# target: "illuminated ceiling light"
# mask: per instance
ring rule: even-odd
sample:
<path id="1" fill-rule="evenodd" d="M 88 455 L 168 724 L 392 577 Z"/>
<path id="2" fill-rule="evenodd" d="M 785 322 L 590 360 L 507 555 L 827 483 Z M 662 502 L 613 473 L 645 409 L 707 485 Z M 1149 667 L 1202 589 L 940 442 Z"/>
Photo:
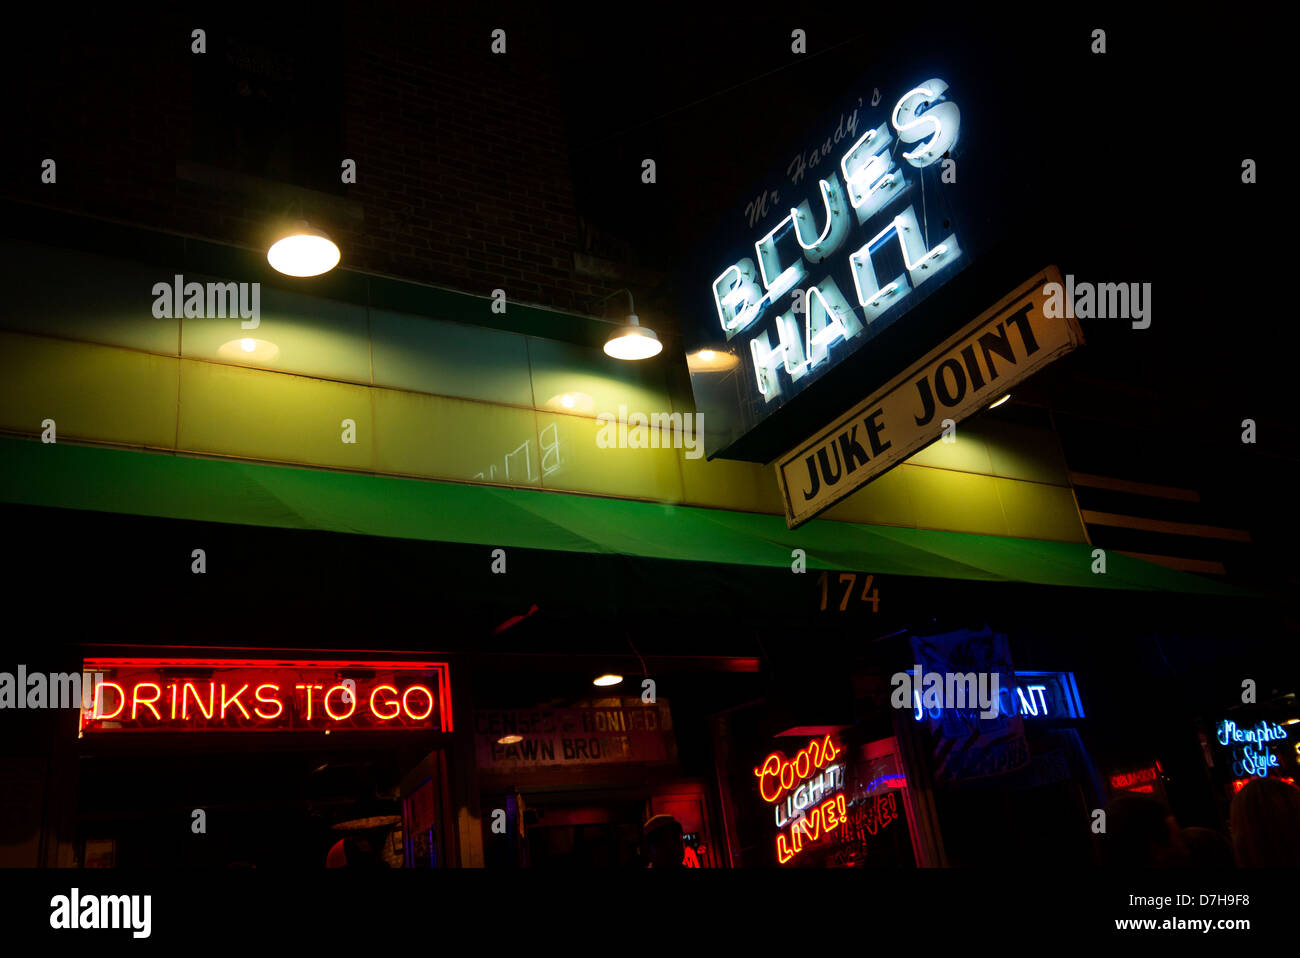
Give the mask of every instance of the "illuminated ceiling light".
<path id="1" fill-rule="evenodd" d="M 340 251 L 336 244 L 322 231 L 313 227 L 304 220 L 300 220 L 269 248 L 267 258 L 272 267 L 283 274 L 299 277 L 308 277 L 322 274 L 334 268 L 340 260 Z"/>
<path id="2" fill-rule="evenodd" d="M 594 400 L 590 395 L 582 392 L 573 391 L 555 395 L 546 401 L 546 407 L 569 412 L 590 412 L 594 407 Z"/>
<path id="3" fill-rule="evenodd" d="M 279 356 L 279 347 L 275 344 L 265 340 L 246 337 L 229 341 L 220 346 L 217 351 L 221 358 L 237 362 L 266 365 L 274 361 Z"/>
<path id="4" fill-rule="evenodd" d="M 650 358 L 660 353 L 663 347 L 653 330 L 640 326 L 638 318 L 633 314 L 628 317 L 629 323 L 613 333 L 604 345 L 604 352 L 613 358 L 632 361 Z"/>
<path id="5" fill-rule="evenodd" d="M 1011 398 L 1011 394 L 1008 393 L 990 405 L 987 409 L 992 409 L 996 408 L 1006 402 Z"/>
<path id="6" fill-rule="evenodd" d="M 623 676 L 614 674 L 604 674 L 594 679 L 592 684 L 602 687 L 611 686 L 619 684 L 623 681 Z"/>
<path id="7" fill-rule="evenodd" d="M 711 349 L 702 349 L 694 353 L 687 355 L 688 370 L 693 373 L 710 372 L 722 372 L 736 367 L 739 362 L 738 356 L 731 352 L 722 352 Z"/>
<path id="8" fill-rule="evenodd" d="M 497 744 L 505 745 L 516 744 L 523 741 L 523 736 L 518 734 L 507 734 L 497 740 Z"/>
<path id="9" fill-rule="evenodd" d="M 613 358 L 631 361 L 646 359 L 659 354 L 663 347 L 657 335 L 652 329 L 642 326 L 636 314 L 630 290 L 622 289 L 605 297 L 606 300 L 620 292 L 627 293 L 629 300 L 629 311 L 626 324 L 622 325 L 610 335 L 603 347 L 605 353 Z"/>

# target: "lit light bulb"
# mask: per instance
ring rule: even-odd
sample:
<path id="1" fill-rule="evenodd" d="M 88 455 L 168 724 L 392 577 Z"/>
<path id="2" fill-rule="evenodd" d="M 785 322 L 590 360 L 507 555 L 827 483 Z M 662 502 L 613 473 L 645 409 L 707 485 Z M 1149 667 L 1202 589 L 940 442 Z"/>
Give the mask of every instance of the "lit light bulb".
<path id="1" fill-rule="evenodd" d="M 340 260 L 339 247 L 324 233 L 302 221 L 286 235 L 282 237 L 271 246 L 267 254 L 268 261 L 275 270 L 290 276 L 307 277 L 319 275 L 333 269 Z"/>
<path id="2" fill-rule="evenodd" d="M 254 340 L 250 338 L 245 338 L 240 340 L 240 345 L 243 351 L 251 353 L 255 350 L 256 344 Z"/>

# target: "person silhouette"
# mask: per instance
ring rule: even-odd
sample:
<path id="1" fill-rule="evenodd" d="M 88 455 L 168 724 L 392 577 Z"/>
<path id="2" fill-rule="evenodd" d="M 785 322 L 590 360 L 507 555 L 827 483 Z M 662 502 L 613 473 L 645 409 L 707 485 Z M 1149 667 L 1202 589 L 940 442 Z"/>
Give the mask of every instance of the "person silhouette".
<path id="1" fill-rule="evenodd" d="M 1235 796 L 1230 807 L 1229 822 L 1236 861 L 1240 867 L 1300 867 L 1300 788 L 1276 778 L 1253 778 Z"/>
<path id="2" fill-rule="evenodd" d="M 683 868 L 685 855 L 682 827 L 672 815 L 660 814 L 651 817 L 643 827 L 643 836 L 647 850 L 649 868 Z"/>
<path id="3" fill-rule="evenodd" d="M 1124 792 L 1113 799 L 1108 813 L 1109 827 L 1106 836 L 1106 861 L 1108 865 L 1126 868 L 1179 868 L 1188 866 L 1188 852 L 1176 819 L 1163 801 L 1151 795 Z"/>

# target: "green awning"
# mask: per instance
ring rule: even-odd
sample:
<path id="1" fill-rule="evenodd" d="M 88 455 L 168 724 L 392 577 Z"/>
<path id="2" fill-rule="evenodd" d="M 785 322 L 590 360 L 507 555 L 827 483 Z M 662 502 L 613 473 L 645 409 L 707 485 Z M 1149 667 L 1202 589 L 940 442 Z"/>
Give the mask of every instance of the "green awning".
<path id="1" fill-rule="evenodd" d="M 804 549 L 809 569 L 868 569 L 880 574 L 1099 588 L 1230 595 L 1251 594 L 1228 584 L 1109 552 L 1106 574 L 1094 574 L 1090 545 L 817 520 L 791 531 L 780 516 L 527 490 L 365 475 L 15 439 L 0 439 L 0 502 L 198 521 L 335 532 L 394 538 L 768 567 L 790 567 L 792 549 Z"/>

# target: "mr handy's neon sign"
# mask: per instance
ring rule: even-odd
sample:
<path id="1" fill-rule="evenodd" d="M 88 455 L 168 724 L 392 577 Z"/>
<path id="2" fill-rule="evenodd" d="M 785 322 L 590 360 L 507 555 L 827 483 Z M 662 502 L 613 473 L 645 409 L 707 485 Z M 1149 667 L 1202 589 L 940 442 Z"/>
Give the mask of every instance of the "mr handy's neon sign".
<path id="1" fill-rule="evenodd" d="M 894 105 L 886 121 L 865 132 L 841 155 L 837 169 L 818 181 L 819 210 L 816 216 L 805 199 L 754 243 L 755 257 L 744 257 L 726 268 L 712 283 L 712 297 L 726 339 L 750 333 L 749 351 L 759 392 L 768 403 L 781 394 L 784 380 L 796 383 L 830 356 L 833 346 L 851 340 L 891 308 L 908 300 L 917 288 L 961 257 L 962 251 L 953 232 L 929 243 L 914 201 L 895 206 L 920 184 L 919 171 L 946 159 L 958 141 L 961 110 L 947 97 L 948 83 L 934 77 L 907 91 Z M 831 260 L 847 250 L 856 308 L 830 272 Z M 900 251 L 904 270 L 893 276 L 878 274 L 878 263 L 891 245 Z M 758 329 L 755 324 L 793 290 L 789 308 L 775 318 L 774 327 Z M 817 265 L 825 275 L 815 283 L 808 280 L 808 268 Z"/>

